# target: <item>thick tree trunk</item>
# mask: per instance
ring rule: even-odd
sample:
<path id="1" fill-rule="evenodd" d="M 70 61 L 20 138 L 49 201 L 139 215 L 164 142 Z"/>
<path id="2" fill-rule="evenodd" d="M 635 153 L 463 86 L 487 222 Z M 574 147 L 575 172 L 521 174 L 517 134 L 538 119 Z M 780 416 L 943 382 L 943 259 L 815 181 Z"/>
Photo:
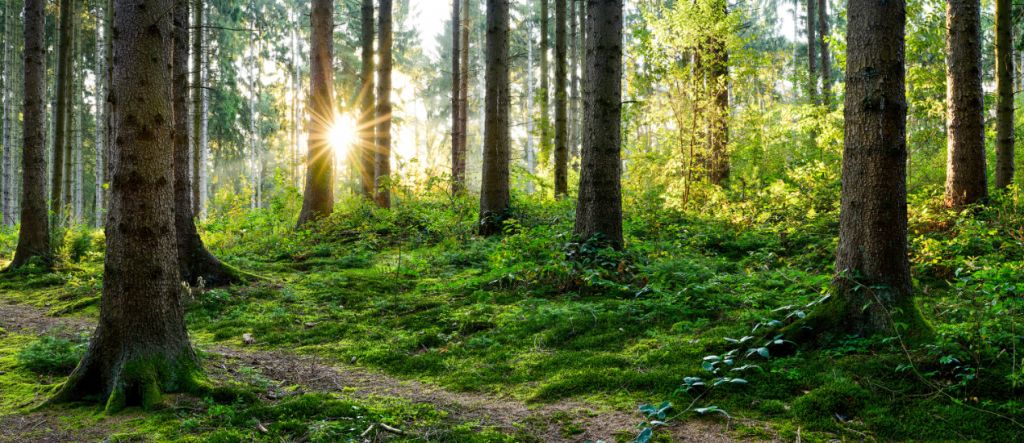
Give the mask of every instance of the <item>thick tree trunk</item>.
<path id="1" fill-rule="evenodd" d="M 21 222 L 17 247 L 11 267 L 21 267 L 37 257 L 48 263 L 51 254 L 47 205 L 45 135 L 45 107 L 44 102 L 46 94 L 45 67 L 45 0 L 26 0 L 23 14 L 25 45 L 24 50 L 23 133 Z"/>
<path id="2" fill-rule="evenodd" d="M 987 200 L 987 184 L 985 151 L 981 54 L 980 0 L 948 0 L 947 5 L 947 35 L 946 39 L 947 63 L 947 110 L 948 140 L 947 172 L 944 202 L 947 207 L 955 208 Z"/>
<path id="3" fill-rule="evenodd" d="M 464 150 L 460 144 L 462 140 L 461 133 L 464 129 L 460 127 L 462 110 L 461 105 L 461 69 L 460 65 L 461 59 L 461 15 L 460 10 L 461 0 L 452 0 L 452 38 L 451 55 L 452 61 L 451 84 L 451 146 L 452 178 L 452 193 L 457 194 L 463 192 L 465 188 L 464 173 L 459 167 L 464 165 Z"/>
<path id="4" fill-rule="evenodd" d="M 99 323 L 83 359 L 52 401 L 92 400 L 105 404 L 108 411 L 115 411 L 133 403 L 149 407 L 158 404 L 162 393 L 195 390 L 200 369 L 186 331 L 180 293 L 174 230 L 173 154 L 167 147 L 172 144 L 171 63 L 172 51 L 171 0 L 115 0 L 115 66 L 112 87 L 115 125 L 117 129 L 108 229 L 106 235 L 105 271 Z"/>
<path id="5" fill-rule="evenodd" d="M 309 221 L 328 216 L 333 212 L 333 155 L 328 143 L 328 132 L 334 114 L 332 57 L 333 39 L 333 0 L 313 0 L 311 14 L 310 77 L 310 96 L 307 108 L 310 114 L 306 186 L 304 192 L 303 206 L 297 224 L 299 228 Z"/>
<path id="6" fill-rule="evenodd" d="M 55 224 L 63 225 L 64 203 L 64 197 L 67 191 L 65 184 L 65 176 L 71 172 L 66 170 L 67 134 L 67 125 L 69 89 L 72 59 L 71 42 L 73 20 L 72 15 L 72 3 L 76 0 L 60 0 L 59 21 L 59 34 L 55 89 L 56 105 L 53 111 L 54 121 L 53 163 L 51 189 L 51 211 L 55 218 Z"/>
<path id="7" fill-rule="evenodd" d="M 391 204 L 390 188 L 391 184 L 391 133 L 392 111 L 391 96 L 392 76 L 393 16 L 392 0 L 379 0 L 378 53 L 379 59 L 378 74 L 376 118 L 377 123 L 376 132 L 377 147 L 375 167 L 375 200 L 378 206 L 384 208 L 389 208 Z"/>
<path id="8" fill-rule="evenodd" d="M 1015 138 L 1014 129 L 1014 94 L 1013 83 L 1014 75 L 1012 2 L 1008 0 L 996 0 L 996 30 L 995 34 L 996 68 L 996 86 L 998 98 L 996 122 L 996 170 L 995 185 L 997 189 L 1005 188 L 1013 183 L 1015 166 L 1014 143 Z"/>
<path id="9" fill-rule="evenodd" d="M 510 207 L 510 138 L 509 115 L 510 97 L 509 74 L 509 0 L 487 0 L 485 83 L 486 87 L 484 136 L 485 142 L 483 156 L 479 231 L 481 235 L 493 235 L 501 232 L 503 223 Z"/>
<path id="10" fill-rule="evenodd" d="M 554 193 L 556 198 L 564 198 L 568 193 L 568 142 L 567 109 L 568 105 L 567 96 L 567 69 L 566 0 L 555 0 L 555 99 L 555 136 L 554 167 Z"/>
<path id="11" fill-rule="evenodd" d="M 375 195 L 374 177 L 375 171 L 376 138 L 375 105 L 375 74 L 374 45 L 375 34 L 374 7 L 373 0 L 362 0 L 361 11 L 361 44 L 362 50 L 361 71 L 360 114 L 359 135 L 360 139 L 358 156 L 360 179 L 363 193 L 366 198 L 372 200 Z"/>
<path id="12" fill-rule="evenodd" d="M 901 323 L 909 326 L 904 336 L 921 335 L 927 331 L 913 302 L 909 262 L 907 257 L 906 146 L 905 121 L 906 113 L 904 51 L 905 1 L 851 0 L 848 10 L 847 61 L 846 71 L 845 128 L 840 219 L 840 231 L 833 296 L 804 320 L 791 325 L 786 332 L 793 338 L 823 343 L 853 334 L 865 336 L 881 333 L 892 334 L 894 325 Z"/>
<path id="13" fill-rule="evenodd" d="M 816 47 L 815 12 L 815 7 L 817 0 L 805 0 L 807 4 L 806 24 L 807 44 L 808 72 L 808 80 L 807 87 L 808 95 L 811 103 L 817 102 L 817 71 L 816 64 L 817 52 Z"/>
<path id="14" fill-rule="evenodd" d="M 580 183 L 574 233 L 584 242 L 600 235 L 599 241 L 615 248 L 623 247 L 621 188 L 621 88 L 623 21 L 623 0 L 588 0 L 587 28 L 589 32 L 586 49 L 587 53 L 585 66 L 583 147 Z"/>
<path id="15" fill-rule="evenodd" d="M 826 39 L 830 33 L 828 10 L 828 0 L 818 0 L 818 5 L 817 9 L 818 15 L 818 27 L 819 47 L 821 59 L 820 71 L 822 83 L 822 100 L 825 105 L 831 107 L 832 96 L 831 89 L 831 63 L 829 47 Z"/>
<path id="16" fill-rule="evenodd" d="M 188 24 L 189 7 L 188 0 L 174 0 L 173 30 L 174 46 L 172 75 L 173 87 L 173 105 L 174 192 L 175 214 L 174 219 L 176 236 L 178 267 L 181 279 L 193 286 L 212 286 L 224 285 L 241 281 L 238 272 L 223 264 L 206 249 L 199 234 L 194 220 L 190 157 L 188 104 L 189 96 L 188 80 L 189 72 L 189 29 Z"/>
<path id="17" fill-rule="evenodd" d="M 94 148 L 94 227 L 102 227 L 104 222 L 104 189 L 106 162 L 105 158 L 107 141 L 106 137 L 107 133 L 105 129 L 106 121 L 105 115 L 107 98 L 106 68 L 104 64 L 106 60 L 106 50 L 104 32 L 106 28 L 104 21 L 106 17 L 104 0 L 95 4 L 95 15 L 96 19 L 95 28 L 95 46 L 96 52 L 94 68 L 95 93 Z"/>
<path id="18" fill-rule="evenodd" d="M 550 46 L 549 35 L 549 18 L 550 14 L 549 7 L 549 0 L 540 0 L 540 78 L 539 103 L 541 108 L 540 121 L 540 149 L 541 155 L 545 157 L 543 161 L 546 165 L 549 160 L 548 156 L 552 154 L 551 126 L 549 104 L 550 106 L 549 63 L 548 55 Z"/>

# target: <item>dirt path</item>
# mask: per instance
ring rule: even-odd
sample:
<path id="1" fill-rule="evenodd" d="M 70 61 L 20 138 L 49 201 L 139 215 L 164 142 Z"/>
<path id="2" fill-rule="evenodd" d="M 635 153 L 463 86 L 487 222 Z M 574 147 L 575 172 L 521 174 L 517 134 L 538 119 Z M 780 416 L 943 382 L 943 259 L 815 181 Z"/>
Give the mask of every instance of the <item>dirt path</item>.
<path id="1" fill-rule="evenodd" d="M 452 392 L 439 387 L 412 380 L 405 380 L 363 368 L 346 365 L 328 364 L 317 358 L 281 351 L 244 350 L 222 346 L 215 346 L 206 350 L 210 357 L 203 363 L 214 378 L 240 378 L 239 368 L 253 367 L 277 386 L 298 385 L 310 391 L 341 392 L 356 399 L 377 396 L 398 397 L 417 403 L 427 403 L 447 412 L 458 421 L 473 421 L 509 432 L 524 432 L 544 442 L 559 442 L 614 441 L 618 434 L 632 435 L 641 419 L 637 413 L 600 409 L 579 401 L 562 401 L 530 407 L 517 400 L 476 393 Z M 92 330 L 94 321 L 78 317 L 49 317 L 41 309 L 20 305 L 0 304 L 0 327 L 13 331 L 41 334 L 75 335 Z M 690 420 L 676 423 L 660 432 L 670 432 L 674 441 L 713 442 L 732 442 L 736 440 L 728 435 L 725 422 Z M 8 436 L 17 436 L 19 428 L 28 433 L 48 421 L 44 412 L 30 415 L 0 418 L 0 440 Z M 563 427 L 567 420 L 583 431 L 571 436 L 563 435 Z M 78 435 L 91 440 L 98 434 Z M 56 429 L 53 436 L 67 431 Z M 268 397 L 274 397 L 274 392 L 268 392 Z M 46 439 L 41 441 L 62 441 Z"/>

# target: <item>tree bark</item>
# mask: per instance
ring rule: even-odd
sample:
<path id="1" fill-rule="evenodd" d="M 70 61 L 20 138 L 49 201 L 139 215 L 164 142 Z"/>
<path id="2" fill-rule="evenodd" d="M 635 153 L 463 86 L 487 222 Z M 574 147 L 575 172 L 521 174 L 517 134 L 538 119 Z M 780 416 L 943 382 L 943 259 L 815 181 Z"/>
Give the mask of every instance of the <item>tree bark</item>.
<path id="1" fill-rule="evenodd" d="M 14 154 L 12 128 L 12 117 L 13 85 L 11 79 L 14 69 L 11 51 L 14 47 L 11 0 L 4 3 L 2 30 L 3 39 L 0 43 L 0 78 L 0 108 L 0 121 L 0 145 L 2 145 L 2 156 L 0 166 L 2 173 L 0 181 L 0 226 L 14 226 L 14 215 L 12 211 L 13 191 L 13 158 Z"/>
<path id="2" fill-rule="evenodd" d="M 526 135 L 525 158 L 527 171 L 529 175 L 525 185 L 527 194 L 533 194 L 535 191 L 535 186 L 533 178 L 536 173 L 536 155 L 534 141 L 534 132 L 535 128 L 534 113 L 534 94 L 537 92 L 533 81 L 534 65 L 534 48 L 532 44 L 527 44 L 527 69 L 525 77 L 527 91 L 525 99 L 527 127 Z M 533 35 L 533 27 L 532 23 L 528 27 L 528 41 L 532 41 Z"/>
<path id="3" fill-rule="evenodd" d="M 468 97 L 470 73 L 469 71 L 470 35 L 471 12 L 469 0 L 452 0 L 455 1 L 462 1 L 462 17 L 460 29 L 461 36 L 460 55 L 460 88 L 459 105 L 460 111 L 459 120 L 459 124 L 461 131 L 459 144 L 461 151 L 459 169 L 462 178 L 463 186 L 465 190 L 466 161 L 468 154 L 468 118 L 469 110 Z"/>
<path id="4" fill-rule="evenodd" d="M 509 116 L 510 97 L 509 84 L 509 0 L 487 0 L 485 83 L 486 87 L 484 136 L 485 142 L 483 157 L 479 233 L 484 236 L 499 234 L 510 207 L 510 139 Z"/>
<path id="5" fill-rule="evenodd" d="M 375 34 L 374 7 L 373 0 L 362 0 L 361 9 L 361 88 L 360 97 L 359 150 L 358 155 L 360 180 L 363 194 L 368 200 L 373 200 L 375 193 L 374 177 L 375 173 L 376 136 L 375 131 L 375 74 L 374 45 Z"/>
<path id="6" fill-rule="evenodd" d="M 1014 122 L 1014 70 L 1012 4 L 1011 0 L 996 0 L 996 29 L 995 33 L 996 71 L 996 86 L 998 98 L 996 124 L 996 170 L 995 185 L 997 189 L 1004 189 L 1013 183 L 1015 167 L 1014 143 L 1015 139 Z"/>
<path id="7" fill-rule="evenodd" d="M 333 212 L 333 156 L 328 143 L 328 132 L 334 113 L 332 56 L 333 38 L 333 0 L 313 0 L 311 14 L 310 77 L 311 87 L 308 107 L 310 115 L 309 124 L 309 143 L 307 163 L 308 168 L 302 209 L 297 224 L 300 228 L 309 221 L 328 216 Z"/>
<path id="8" fill-rule="evenodd" d="M 114 49 L 116 62 L 111 90 L 117 131 L 111 192 L 103 291 L 100 306 L 100 320 L 83 359 L 51 401 L 99 400 L 111 412 L 133 404 L 151 407 L 159 403 L 162 393 L 192 391 L 198 389 L 197 376 L 201 371 L 187 334 L 180 294 L 174 231 L 173 154 L 167 147 L 172 143 L 172 88 L 171 69 L 172 47 L 171 0 L 116 0 Z"/>
<path id="9" fill-rule="evenodd" d="M 788 327 L 787 334 L 798 340 L 812 340 L 823 343 L 853 334 L 867 336 L 879 333 L 891 334 L 896 323 L 906 324 L 909 328 L 903 337 L 925 333 L 927 329 L 913 303 L 907 244 L 906 161 L 907 157 L 905 126 L 906 113 L 904 52 L 905 0 L 882 2 L 871 0 L 851 0 L 848 10 L 845 122 L 840 228 L 833 296 L 814 310 L 807 318 Z"/>
<path id="10" fill-rule="evenodd" d="M 191 134 L 192 142 L 191 165 L 185 165 L 190 169 L 189 174 L 191 188 L 191 211 L 194 217 L 202 214 L 204 205 L 201 189 L 203 185 L 200 179 L 200 170 L 205 167 L 202 154 L 205 149 L 205 145 L 202 132 L 204 116 L 203 99 L 205 94 L 203 45 L 204 41 L 204 21 L 203 0 L 192 0 L 192 7 L 194 14 L 192 30 L 192 86 L 191 90 L 192 108 L 192 121 Z"/>
<path id="11" fill-rule="evenodd" d="M 390 208 L 391 204 L 391 132 L 392 112 L 391 95 L 392 81 L 393 11 L 392 0 L 379 0 L 378 53 L 379 59 L 378 74 L 376 119 L 377 123 L 376 132 L 377 147 L 375 167 L 375 201 L 380 208 Z"/>
<path id="12" fill-rule="evenodd" d="M 955 208 L 987 200 L 986 160 L 985 156 L 981 54 L 980 0 L 948 0 L 947 5 L 947 28 L 946 47 L 948 149 L 946 182 L 944 202 L 947 207 Z"/>
<path id="13" fill-rule="evenodd" d="M 65 154 L 68 148 L 66 135 L 68 101 L 71 66 L 72 4 L 75 0 L 60 0 L 59 18 L 58 57 L 56 69 L 56 84 L 54 92 L 56 96 L 56 105 L 53 111 L 55 120 L 54 125 L 53 162 L 51 190 L 51 206 L 50 210 L 54 216 L 56 225 L 63 225 L 64 196 L 68 190 L 64 187 L 66 174 L 65 167 Z"/>
<path id="14" fill-rule="evenodd" d="M 808 93 L 811 103 L 817 102 L 817 73 L 816 62 L 817 52 L 816 48 L 815 13 L 815 5 L 818 0 L 806 0 L 807 6 L 806 24 L 807 44 L 808 72 L 808 82 L 807 87 Z"/>
<path id="15" fill-rule="evenodd" d="M 570 162 L 578 171 L 580 125 L 582 121 L 579 114 L 580 106 L 579 83 L 579 62 L 581 50 L 579 43 L 579 16 L 577 12 L 577 6 L 578 0 L 569 0 L 569 11 L 568 18 L 570 25 L 569 40 L 571 49 L 569 55 L 570 63 L 569 72 L 570 86 L 569 109 L 569 152 Z"/>
<path id="16" fill-rule="evenodd" d="M 568 105 L 567 96 L 567 69 L 566 0 L 555 0 L 555 89 L 555 112 L 554 193 L 556 198 L 564 198 L 568 193 L 568 142 L 567 109 Z"/>
<path id="17" fill-rule="evenodd" d="M 105 1 L 98 1 L 95 6 L 95 15 L 96 19 L 95 28 L 95 46 L 96 52 L 94 68 L 95 94 L 94 98 L 96 109 L 94 124 L 94 155 L 95 159 L 94 168 L 94 227 L 102 227 L 104 222 L 104 191 L 103 184 L 105 180 L 104 174 L 106 167 L 105 158 L 107 141 L 106 137 L 107 133 L 105 129 L 106 121 L 105 113 L 107 97 L 106 68 L 104 64 L 106 60 L 106 50 L 104 32 L 106 27 L 104 21 L 106 17 Z"/>
<path id="18" fill-rule="evenodd" d="M 575 234 L 581 241 L 596 240 L 615 248 L 623 248 L 621 188 L 621 92 L 623 17 L 623 0 L 588 0 L 587 28 L 589 32 L 586 49 L 587 53 L 585 67 L 583 148 L 580 183 L 575 226 Z"/>
<path id="19" fill-rule="evenodd" d="M 723 185 L 728 178 L 730 172 L 728 144 L 729 91 L 728 84 L 729 80 L 728 71 L 729 56 L 724 40 L 720 37 L 716 37 L 710 42 L 711 48 L 711 55 L 709 63 L 709 78 L 712 97 L 709 131 L 710 152 L 707 171 L 709 182 L 715 185 Z M 726 6 L 724 0 L 721 5 L 724 12 Z"/>
<path id="20" fill-rule="evenodd" d="M 11 268 L 24 266 L 36 257 L 46 263 L 50 261 L 51 253 L 47 207 L 45 135 L 45 107 L 44 102 L 46 94 L 45 67 L 45 0 L 25 0 L 24 15 L 24 62 L 22 184 L 21 221 L 17 247 Z"/>
<path id="21" fill-rule="evenodd" d="M 830 33 L 828 9 L 828 0 L 818 0 L 818 5 L 817 9 L 818 15 L 818 27 L 819 47 L 821 59 L 820 71 L 822 83 L 822 101 L 826 106 L 831 107 L 832 96 L 831 89 L 831 63 L 829 47 L 826 39 Z"/>
<path id="22" fill-rule="evenodd" d="M 74 136 L 73 151 L 73 185 L 72 202 L 73 214 L 72 219 L 74 224 L 78 225 L 84 222 L 84 176 L 83 139 L 84 107 L 84 73 L 77 66 L 73 71 L 73 92 L 72 96 L 73 104 L 70 110 L 73 114 L 72 119 L 72 132 Z M 75 49 L 74 59 L 83 65 L 85 60 L 83 55 L 81 34 L 82 23 L 76 22 L 74 35 Z M 76 11 L 76 16 L 81 13 Z"/>
<path id="23" fill-rule="evenodd" d="M 548 51 L 550 46 L 549 35 L 549 17 L 550 13 L 549 8 L 549 0 L 540 0 L 540 70 L 541 68 L 540 77 L 539 102 L 541 110 L 540 121 L 540 151 L 544 164 L 551 160 L 546 156 L 552 155 L 550 111 L 549 107 L 550 102 L 549 67 Z"/>
<path id="24" fill-rule="evenodd" d="M 452 0 L 452 38 L 451 55 L 452 61 L 451 84 L 451 150 L 452 172 L 452 194 L 462 193 L 465 188 L 464 174 L 460 167 L 464 165 L 463 161 L 464 151 L 460 145 L 462 138 L 460 133 L 464 130 L 460 127 L 462 110 L 461 106 L 461 69 L 460 65 L 461 59 L 461 15 L 460 10 L 461 0 Z"/>

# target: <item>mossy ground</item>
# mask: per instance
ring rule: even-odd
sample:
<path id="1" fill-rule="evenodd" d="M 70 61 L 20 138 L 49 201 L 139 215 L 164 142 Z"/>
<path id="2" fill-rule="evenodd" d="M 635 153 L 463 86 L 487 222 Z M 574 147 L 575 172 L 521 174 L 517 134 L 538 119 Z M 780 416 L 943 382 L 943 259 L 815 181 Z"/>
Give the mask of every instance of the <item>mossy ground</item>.
<path id="1" fill-rule="evenodd" d="M 537 404 L 577 398 L 605 407 L 633 411 L 642 403 L 690 404 L 692 397 L 681 388 L 684 376 L 710 377 L 702 368 L 703 357 L 731 349 L 725 339 L 750 335 L 754 325 L 782 318 L 777 307 L 805 305 L 820 298 L 831 280 L 836 227 L 834 212 L 816 216 L 786 208 L 763 220 L 736 207 L 714 217 L 664 211 L 631 215 L 626 224 L 628 252 L 593 251 L 569 242 L 571 208 L 564 204 L 522 203 L 505 236 L 494 239 L 475 238 L 472 211 L 440 200 L 401 205 L 390 214 L 353 203 L 311 232 L 290 233 L 286 218 L 259 211 L 206 224 L 205 237 L 220 259 L 266 278 L 243 286 L 194 291 L 187 308 L 189 330 L 201 347 L 216 344 L 243 347 L 243 334 L 251 335 L 256 349 L 284 349 L 439 385 L 450 390 L 491 393 Z M 905 350 L 894 337 L 841 338 L 823 349 L 803 349 L 791 356 L 747 359 L 762 369 L 745 374 L 748 384 L 717 388 L 701 398 L 697 406 L 714 405 L 743 420 L 732 432 L 738 437 L 825 440 L 836 438 L 899 440 L 1011 441 L 1023 431 L 1006 418 L 1021 420 L 1020 356 L 1011 353 L 1018 343 L 1015 272 L 1024 269 L 1024 245 L 1007 240 L 1021 211 L 962 220 L 947 214 L 956 227 L 938 231 L 929 228 L 939 216 L 914 212 L 913 248 L 918 305 L 937 338 Z M 234 441 L 280 434 L 338 442 L 376 422 L 392 420 L 451 433 L 453 441 L 469 441 L 473 425 L 450 422 L 438 411 L 392 399 L 369 402 L 319 395 L 303 395 L 282 401 L 203 402 L 195 411 L 167 410 L 121 425 L 128 432 L 145 432 L 175 440 Z M 58 315 L 96 315 L 101 255 L 88 252 L 53 272 L 25 272 L 0 280 L 3 302 L 35 305 Z M 0 359 L 0 414 L 19 412 L 22 404 L 44 394 L 48 386 L 7 356 L 31 344 L 35 338 L 9 333 L 2 337 Z M 517 441 L 526 437 L 472 433 L 480 441 Z M 72 409 L 82 421 L 97 420 L 94 409 Z M 271 435 L 254 429 L 257 423 L 266 424 Z"/>

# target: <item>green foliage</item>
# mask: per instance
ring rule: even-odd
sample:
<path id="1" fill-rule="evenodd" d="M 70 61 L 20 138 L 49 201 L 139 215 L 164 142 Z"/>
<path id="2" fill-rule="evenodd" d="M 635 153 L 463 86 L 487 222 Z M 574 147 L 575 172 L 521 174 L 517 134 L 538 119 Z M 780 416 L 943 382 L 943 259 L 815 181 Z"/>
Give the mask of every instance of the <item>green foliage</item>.
<path id="1" fill-rule="evenodd" d="M 21 349 L 17 354 L 17 360 L 20 366 L 37 374 L 50 375 L 66 375 L 74 369 L 84 354 L 86 343 L 83 339 L 76 341 L 50 336 L 44 336 Z"/>
<path id="2" fill-rule="evenodd" d="M 854 420 L 868 402 L 869 396 L 868 391 L 857 384 L 854 380 L 840 377 L 828 380 L 825 384 L 797 398 L 793 403 L 793 415 L 807 424 L 822 426 L 821 423 L 825 423 L 824 428 L 828 428 L 827 424 L 837 419 L 842 422 Z"/>

